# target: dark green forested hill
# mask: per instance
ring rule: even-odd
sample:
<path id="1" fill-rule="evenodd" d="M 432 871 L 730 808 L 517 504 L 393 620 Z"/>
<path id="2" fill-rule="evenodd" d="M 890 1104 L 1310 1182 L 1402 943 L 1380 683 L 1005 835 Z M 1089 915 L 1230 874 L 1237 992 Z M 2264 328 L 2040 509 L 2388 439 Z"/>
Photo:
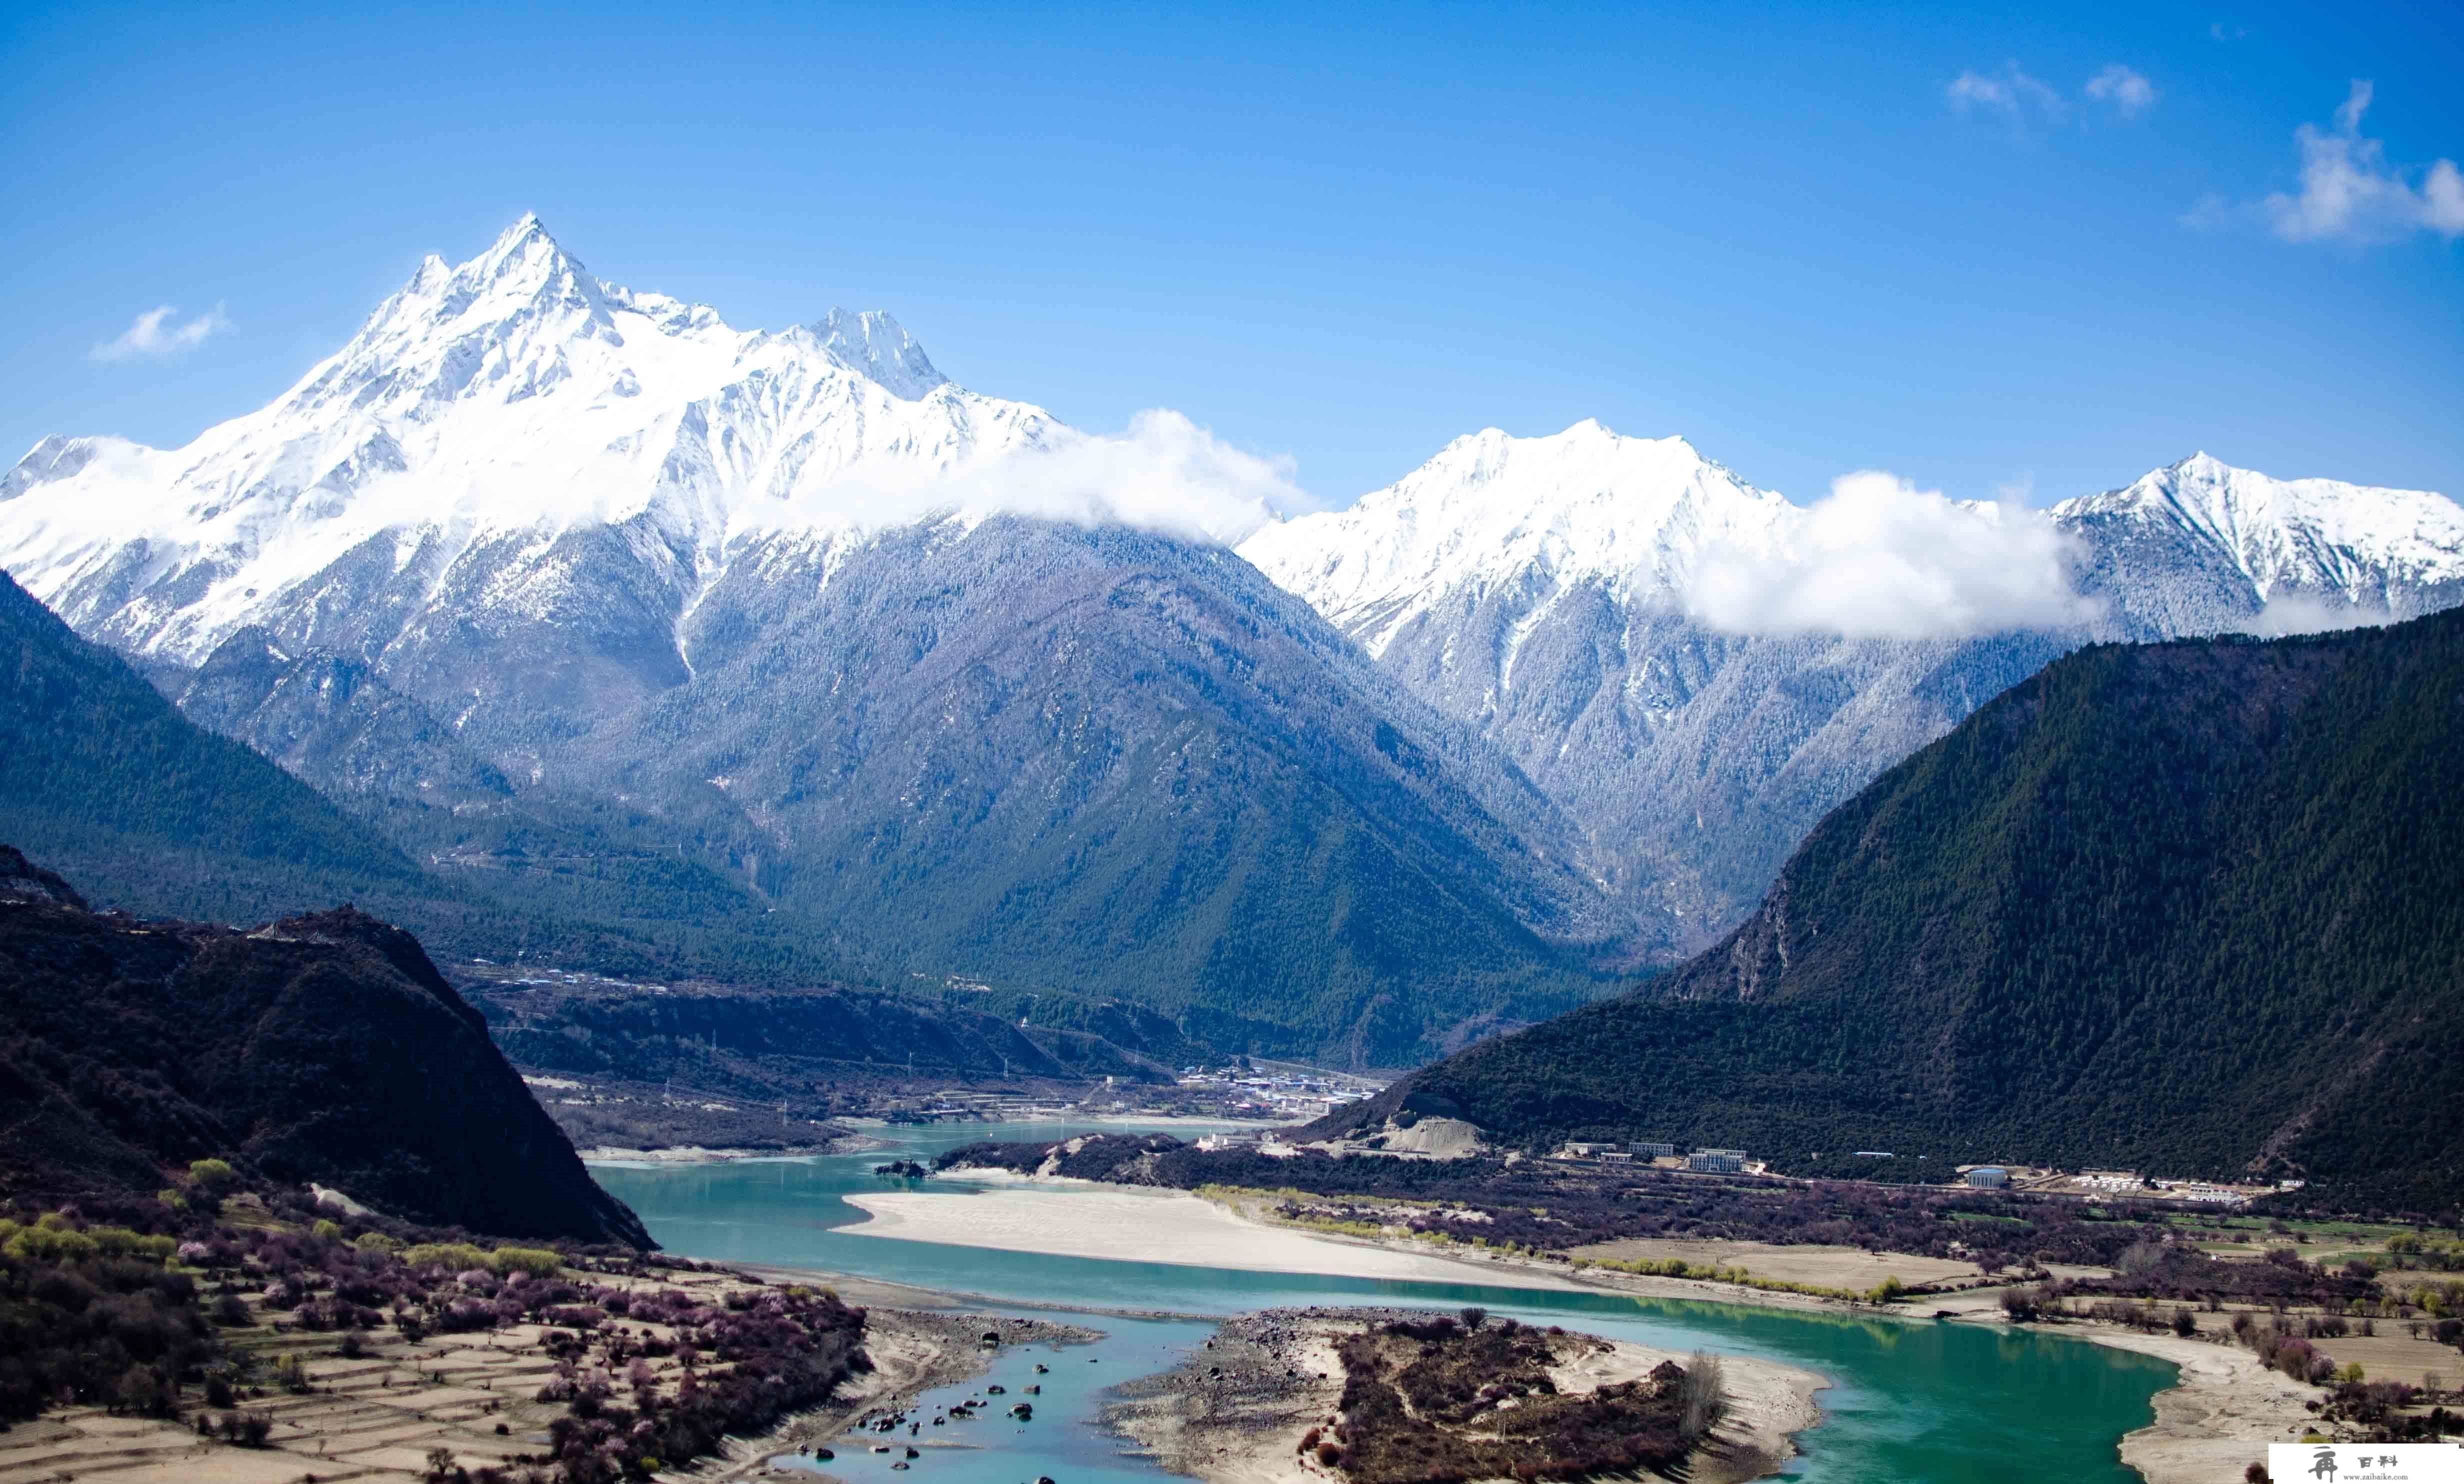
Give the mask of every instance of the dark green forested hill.
<path id="1" fill-rule="evenodd" d="M 965 1046 L 960 1067 L 1001 1066 L 1004 1050 L 1038 1075 L 1129 1073 L 1144 1052 L 1179 1059 L 1204 1052 L 1155 1017 L 1135 1025 L 1103 1000 L 1062 993 L 1003 995 L 999 1014 L 846 988 L 834 924 L 770 909 L 703 867 L 641 851 L 613 808 L 491 815 L 448 809 L 345 810 L 248 746 L 196 726 L 118 655 L 82 638 L 0 572 L 0 840 L 57 868 L 99 906 L 150 916 L 252 924 L 347 900 L 407 926 L 445 954 L 578 965 L 616 974 L 697 976 L 790 989 L 776 1004 L 840 1006 L 845 1035 L 825 1035 L 807 1053 L 826 1057 L 898 1027 L 901 1056 Z M 1031 1018 L 1041 1053 L 988 1042 L 978 1022 L 1028 1041 L 1007 1022 Z M 536 1013 L 521 1022 L 531 1032 L 588 1040 L 589 1028 Z M 496 861 L 495 869 L 441 873 L 422 864 L 438 856 Z M 388 829 L 421 854 L 416 861 L 379 833 Z"/>
<path id="2" fill-rule="evenodd" d="M 441 978 L 412 936 L 348 908 L 288 919 L 253 931 L 95 913 L 61 877 L 0 848 L 0 1193 L 50 1200 L 91 1192 L 151 1193 L 189 1161 L 221 1157 L 248 1174 L 293 1186 L 320 1182 L 397 1217 L 497 1234 L 649 1244 L 637 1218 L 594 1184 L 576 1153 L 490 1040 L 481 1017 Z"/>
<path id="3" fill-rule="evenodd" d="M 1796 852 L 1758 912 L 1727 940 L 1640 994 L 1584 1008 L 1435 1065 L 1343 1120 L 1375 1119 L 1417 1093 L 1520 1142 L 1595 1134 L 1747 1147 L 1788 1167 L 1823 1168 L 1853 1149 L 1894 1150 L 1899 1172 L 1981 1160 L 2126 1166 L 2183 1176 L 2302 1177 L 2351 1198 L 2405 1208 L 2453 1207 L 2464 1192 L 2464 611 L 2398 626 L 2264 643 L 2238 639 L 2092 648 L 2052 664 L 1835 810 Z"/>
<path id="4" fill-rule="evenodd" d="M 419 877 L 412 863 L 374 832 L 247 747 L 193 726 L 117 655 L 80 638 L 4 574 L 0 574 L 0 836 L 58 866 L 101 899 L 188 916 L 252 920 L 373 888 L 408 889 Z"/>

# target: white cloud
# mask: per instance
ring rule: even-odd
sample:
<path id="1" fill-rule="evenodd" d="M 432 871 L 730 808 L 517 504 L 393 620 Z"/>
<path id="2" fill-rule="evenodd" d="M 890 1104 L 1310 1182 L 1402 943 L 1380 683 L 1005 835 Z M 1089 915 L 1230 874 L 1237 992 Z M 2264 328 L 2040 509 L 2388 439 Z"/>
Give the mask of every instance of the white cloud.
<path id="1" fill-rule="evenodd" d="M 1315 511 L 1320 504 L 1294 482 L 1289 458 L 1255 455 L 1223 442 L 1176 410 L 1153 410 L 1138 413 L 1122 435 L 1068 434 L 1047 449 L 1005 455 L 911 482 L 838 481 L 745 513 L 747 519 L 777 526 L 883 528 L 946 513 L 972 520 L 1005 514 L 1093 524 L 1119 523 L 1192 541 L 1233 546 L 1273 519 Z"/>
<path id="2" fill-rule="evenodd" d="M 1694 616 L 1718 629 L 1744 633 L 1830 632 L 1857 638 L 1949 638 L 2024 628 L 2057 627 L 2090 622 L 2100 609 L 2072 587 L 2073 546 L 2043 514 L 2009 504 L 1954 501 L 1883 471 L 1862 471 L 1835 479 L 1830 496 L 1806 509 L 1762 547 L 1728 545 L 1707 550 L 1697 569 L 1687 604 Z"/>
<path id="3" fill-rule="evenodd" d="M 2287 594 L 2271 599 L 2240 631 L 2265 638 L 2340 631 L 2387 624 L 2394 620 L 2384 608 L 2365 608 L 2349 602 L 2300 594 Z"/>
<path id="4" fill-rule="evenodd" d="M 221 305 L 183 322 L 173 322 L 178 310 L 167 303 L 139 314 L 121 335 L 112 341 L 97 344 L 89 353 L 91 359 L 100 362 L 116 362 L 141 357 L 166 359 L 181 355 L 215 334 L 233 327 Z"/>
<path id="5" fill-rule="evenodd" d="M 1947 95 L 1951 107 L 1962 112 L 1982 109 L 1997 112 L 2016 122 L 2035 113 L 2058 121 L 2068 111 L 2058 91 L 2026 73 L 2013 60 L 1996 76 L 1965 71 L 1947 87 Z"/>
<path id="6" fill-rule="evenodd" d="M 2418 188 L 2409 183 L 2406 172 L 2387 164 L 2383 142 L 2360 136 L 2361 122 L 2374 96 L 2371 82 L 2356 79 L 2327 132 L 2305 122 L 2295 133 L 2301 159 L 2299 193 L 2268 195 L 2258 208 L 2277 236 L 2289 241 L 2387 241 L 2425 229 L 2450 238 L 2464 236 L 2464 176 L 2453 161 L 2442 158 L 2430 166 Z"/>
<path id="7" fill-rule="evenodd" d="M 2225 22 L 2220 20 L 2211 23 L 2209 33 L 2213 40 L 2220 42 L 2228 42 L 2236 41 L 2247 36 L 2247 29 L 2239 26 L 2230 26 Z"/>
<path id="8" fill-rule="evenodd" d="M 2111 104 L 2123 118 L 2134 117 L 2152 105 L 2158 99 L 2157 91 L 2146 77 L 2126 66 L 2118 63 L 2107 66 L 2085 85 L 2087 98 Z"/>

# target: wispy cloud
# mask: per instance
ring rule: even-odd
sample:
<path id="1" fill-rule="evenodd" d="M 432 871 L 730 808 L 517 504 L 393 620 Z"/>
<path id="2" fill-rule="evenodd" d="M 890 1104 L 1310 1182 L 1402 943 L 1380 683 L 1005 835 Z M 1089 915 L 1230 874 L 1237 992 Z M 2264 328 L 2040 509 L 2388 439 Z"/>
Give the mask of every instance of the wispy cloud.
<path id="1" fill-rule="evenodd" d="M 879 528 L 945 514 L 974 521 L 997 515 L 1016 515 L 1091 525 L 1123 524 L 1204 543 L 1235 545 L 1270 521 L 1320 509 L 1319 502 L 1295 483 L 1289 458 L 1255 454 L 1227 444 L 1177 410 L 1158 409 L 1138 412 L 1121 435 L 1065 434 L 1042 450 L 965 464 L 954 470 L 908 478 L 823 479 L 748 514 L 746 520 L 785 528 Z M 583 498 L 599 498 L 596 485 Z"/>
<path id="2" fill-rule="evenodd" d="M 139 358 L 168 359 L 186 353 L 215 334 L 233 328 L 222 305 L 183 321 L 177 321 L 178 309 L 167 304 L 138 314 L 125 331 L 114 340 L 95 345 L 88 355 L 97 362 L 117 362 Z"/>
<path id="3" fill-rule="evenodd" d="M 2393 617 L 2385 608 L 2367 608 L 2349 602 L 2303 594 L 2282 594 L 2270 600 L 2243 625 L 2241 631 L 2266 637 L 2274 637 L 2341 631 L 2389 623 Z"/>
<path id="4" fill-rule="evenodd" d="M 1980 111 L 1997 113 L 2017 122 L 2037 115 L 2058 121 L 2068 110 L 2058 91 L 2024 72 L 2014 60 L 1994 75 L 1965 70 L 1947 86 L 1947 97 L 1953 109 L 1963 112 Z"/>
<path id="5" fill-rule="evenodd" d="M 2085 94 L 2089 99 L 2109 104 L 2124 118 L 2134 117 L 2154 104 L 2158 97 L 2157 91 L 2147 78 L 2127 66 L 2116 63 L 2104 68 L 2085 85 Z"/>
<path id="6" fill-rule="evenodd" d="M 1996 72 L 1964 71 L 1946 86 L 1946 100 L 1956 113 L 1996 115 L 2018 126 L 2032 123 L 2059 124 L 2072 120 L 2076 100 L 2059 88 L 2025 72 L 2014 59 Z M 2126 65 L 2112 62 L 2085 82 L 2079 95 L 2086 100 L 2107 106 L 2123 118 L 2135 118 L 2156 104 L 2160 94 L 2148 77 Z"/>
<path id="7" fill-rule="evenodd" d="M 2219 20 L 2210 23 L 2209 33 L 2211 39 L 2220 42 L 2231 42 L 2240 40 L 2247 36 L 2248 33 L 2246 28 Z"/>
<path id="8" fill-rule="evenodd" d="M 2374 97 L 2371 82 L 2356 79 L 2328 131 L 2305 122 L 2295 133 L 2301 163 L 2299 193 L 2271 193 L 2258 207 L 2273 233 L 2287 241 L 2387 241 L 2425 230 L 2452 239 L 2464 235 L 2464 175 L 2452 159 L 2440 158 L 2413 185 L 2407 170 L 2388 165 L 2383 142 L 2360 135 L 2362 121 Z"/>

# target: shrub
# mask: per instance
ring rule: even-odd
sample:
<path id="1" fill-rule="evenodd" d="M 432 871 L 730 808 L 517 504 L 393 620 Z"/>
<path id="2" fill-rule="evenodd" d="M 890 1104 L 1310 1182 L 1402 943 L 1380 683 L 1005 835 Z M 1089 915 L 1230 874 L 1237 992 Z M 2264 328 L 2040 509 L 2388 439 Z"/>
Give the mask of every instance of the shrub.
<path id="1" fill-rule="evenodd" d="M 450 1272 L 487 1267 L 488 1254 L 473 1245 L 467 1243 L 429 1243 L 410 1246 L 400 1253 L 402 1263 L 412 1269 L 439 1268 Z"/>
<path id="2" fill-rule="evenodd" d="M 494 1272 L 503 1275 L 522 1274 L 537 1277 L 552 1277 L 563 1268 L 563 1255 L 551 1250 L 503 1247 L 489 1254 L 489 1265 Z"/>
<path id="3" fill-rule="evenodd" d="M 131 1365 L 116 1384 L 113 1409 L 148 1417 L 163 1418 L 176 1417 L 178 1411 L 176 1388 L 150 1365 Z"/>
<path id="4" fill-rule="evenodd" d="M 209 1194 L 219 1193 L 236 1184 L 237 1178 L 234 1168 L 227 1162 L 217 1158 L 209 1158 L 192 1162 L 189 1167 L 189 1177 L 192 1183 Z"/>
<path id="5" fill-rule="evenodd" d="M 270 1438 L 274 1421 L 268 1412 L 234 1413 L 225 1413 L 219 1421 L 218 1429 L 226 1441 L 236 1446 L 251 1448 L 264 1448 Z"/>

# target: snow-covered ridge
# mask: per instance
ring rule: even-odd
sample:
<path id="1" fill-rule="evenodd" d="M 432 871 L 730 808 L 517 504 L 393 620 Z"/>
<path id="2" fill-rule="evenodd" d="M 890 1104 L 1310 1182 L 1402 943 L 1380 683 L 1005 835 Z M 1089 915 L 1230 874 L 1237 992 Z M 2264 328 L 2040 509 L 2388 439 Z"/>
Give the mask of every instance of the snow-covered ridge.
<path id="1" fill-rule="evenodd" d="M 2073 528 L 2123 523 L 2187 533 L 2246 578 L 2262 603 L 2288 589 L 2336 594 L 2352 603 L 2384 602 L 2388 588 L 2464 581 L 2464 507 L 2436 493 L 2364 486 L 2321 478 L 2282 480 L 2225 464 L 2203 452 L 2171 466 L 2151 472 L 2124 488 L 2062 501 L 2052 508 L 2052 519 Z"/>
<path id="2" fill-rule="evenodd" d="M 2285 592 L 2363 615 L 2410 612 L 2409 594 L 2464 580 L 2464 509 L 2437 493 L 2373 488 L 2322 479 L 2278 480 L 2199 454 L 2113 491 L 2038 510 L 1949 500 L 1875 473 L 1842 477 L 1829 498 L 1805 507 L 1748 483 L 1680 438 L 1630 439 L 1587 420 L 1551 436 L 1515 437 L 1494 429 L 1455 440 L 1418 470 L 1347 509 L 1272 524 L 1243 543 L 1241 553 L 1379 654 L 1407 625 L 1444 609 L 1507 602 L 1523 625 L 1541 623 L 1555 593 L 1590 587 L 1627 608 L 1683 613 L 1732 633 L 1818 631 L 1830 611 L 1833 632 L 1878 637 L 1952 636 L 2003 627 L 2073 629 L 2101 622 L 2104 588 L 2123 587 L 2125 609 L 2153 604 L 2175 615 L 2172 631 L 2206 631 L 2252 621 Z M 2202 573 L 2199 594 L 2165 606 L 2153 588 L 2186 585 L 2185 569 Z M 2230 572 L 2239 599 L 2218 609 L 2210 576 Z"/>
<path id="3" fill-rule="evenodd" d="M 956 388 L 890 315 L 834 310 L 817 322 L 778 332 L 733 330 L 710 308 L 601 282 L 526 215 L 482 254 L 455 267 L 430 255 L 341 348 L 268 407 L 211 428 L 185 448 L 159 451 L 116 438 L 46 438 L 0 482 L 0 564 L 80 627 L 100 626 L 118 642 L 195 661 L 233 630 L 281 607 L 284 594 L 372 541 L 447 570 L 459 551 L 508 533 L 540 549 L 575 526 L 620 526 L 691 568 L 717 561 L 736 532 L 796 522 L 835 527 L 915 518 L 934 482 L 1024 451 L 1060 451 L 1088 441 L 1040 409 Z"/>
<path id="4" fill-rule="evenodd" d="M 1554 586 L 1595 581 L 1625 599 L 1645 601 L 1683 592 L 1704 551 L 1718 545 L 1766 549 L 1796 511 L 1781 496 L 1751 486 L 1678 437 L 1632 439 L 1587 419 L 1552 436 L 1517 438 L 1493 428 L 1457 439 L 1397 483 L 1365 496 L 1348 510 L 1311 515 L 1264 528 L 1241 546 L 1242 555 L 1378 653 L 1398 627 L 1452 594 L 1485 594 L 1535 580 Z"/>

